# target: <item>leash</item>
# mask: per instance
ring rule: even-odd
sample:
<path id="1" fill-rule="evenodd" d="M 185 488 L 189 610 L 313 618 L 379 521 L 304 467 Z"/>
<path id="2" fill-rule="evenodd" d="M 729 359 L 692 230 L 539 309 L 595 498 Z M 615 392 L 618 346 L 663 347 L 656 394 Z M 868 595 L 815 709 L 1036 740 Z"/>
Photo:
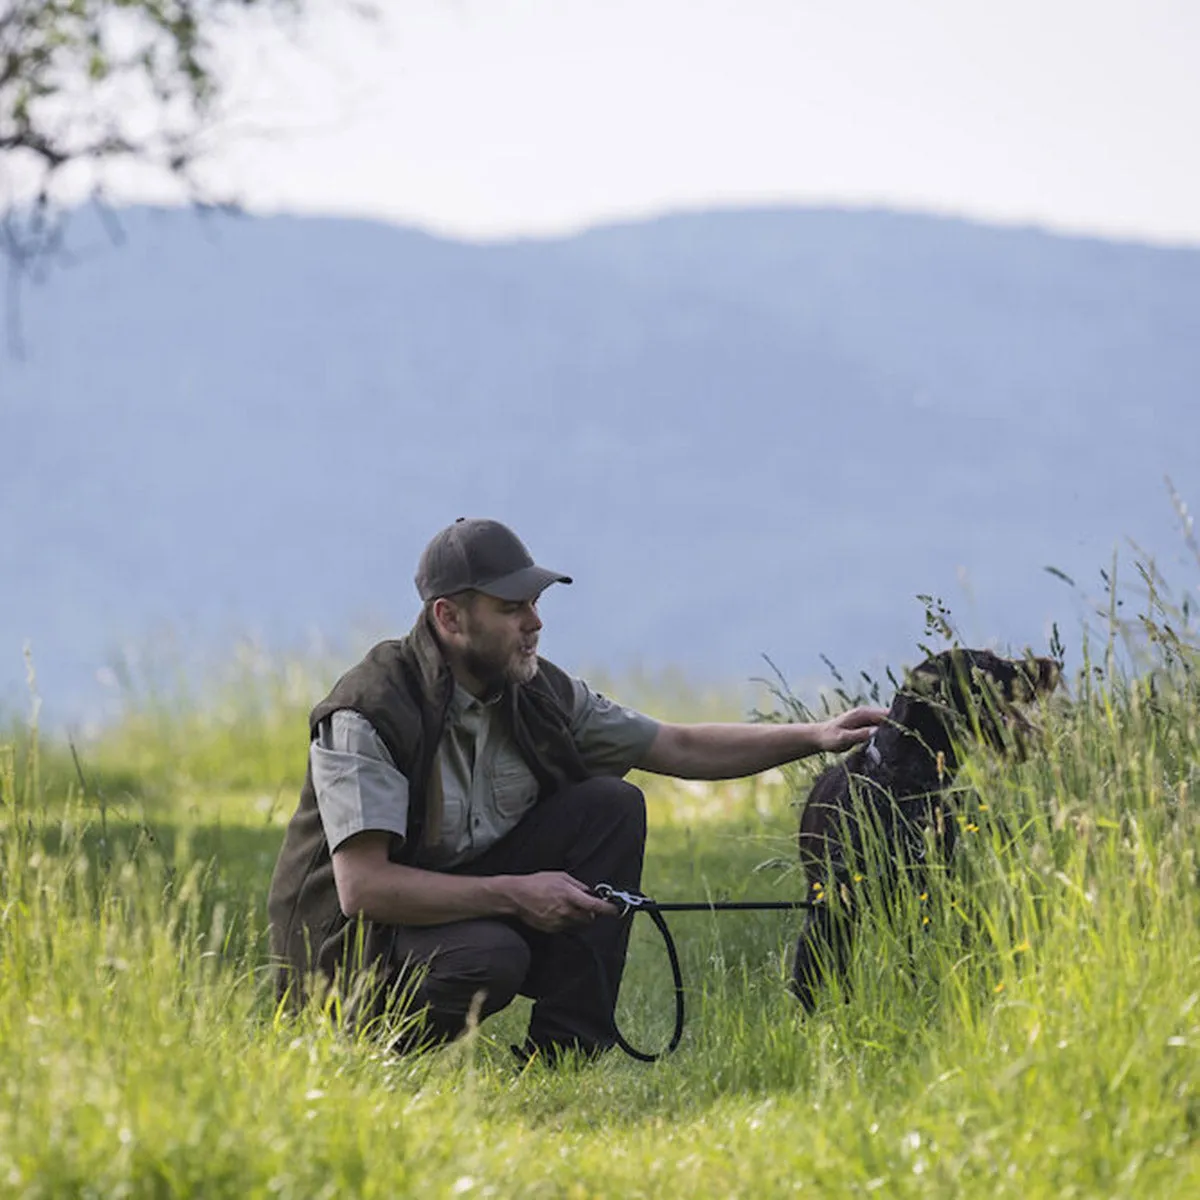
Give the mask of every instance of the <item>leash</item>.
<path id="1" fill-rule="evenodd" d="M 648 915 L 663 938 L 672 971 L 675 1002 L 675 1020 L 673 1033 L 666 1048 L 656 1053 L 641 1051 L 630 1044 L 618 1028 L 615 1011 L 616 997 L 598 953 L 588 942 L 602 984 L 611 1002 L 613 1014 L 613 1030 L 616 1042 L 627 1055 L 641 1062 L 651 1063 L 676 1050 L 682 1038 L 685 1015 L 683 979 L 677 949 L 664 916 L 665 912 L 770 911 L 803 909 L 813 907 L 814 901 L 754 901 L 670 902 L 660 903 L 641 893 L 618 889 L 607 883 L 599 883 L 592 890 L 593 894 L 617 907 L 619 920 L 631 920 L 639 911 Z"/>

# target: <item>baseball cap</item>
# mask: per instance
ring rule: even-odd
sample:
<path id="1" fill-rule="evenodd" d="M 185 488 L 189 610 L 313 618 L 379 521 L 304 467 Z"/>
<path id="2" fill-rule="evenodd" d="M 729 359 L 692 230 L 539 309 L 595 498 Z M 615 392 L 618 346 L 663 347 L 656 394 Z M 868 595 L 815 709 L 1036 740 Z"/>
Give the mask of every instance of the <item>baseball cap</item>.
<path id="1" fill-rule="evenodd" d="M 420 557 L 415 578 L 418 595 L 425 601 L 467 590 L 476 590 L 506 601 L 525 601 L 535 597 L 552 582 L 572 583 L 570 577 L 537 565 L 525 546 L 513 531 L 496 520 L 461 517 L 433 537 Z"/>

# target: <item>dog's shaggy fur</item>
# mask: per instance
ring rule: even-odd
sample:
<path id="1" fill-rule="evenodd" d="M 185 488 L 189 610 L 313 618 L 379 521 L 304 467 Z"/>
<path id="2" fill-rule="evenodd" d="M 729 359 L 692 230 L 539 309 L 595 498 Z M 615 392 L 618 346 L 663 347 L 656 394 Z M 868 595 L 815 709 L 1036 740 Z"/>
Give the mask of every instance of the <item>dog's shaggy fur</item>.
<path id="1" fill-rule="evenodd" d="M 1031 727 L 1016 706 L 1052 692 L 1059 680 L 1060 666 L 1049 658 L 1004 659 L 984 650 L 954 649 L 932 656 L 908 673 L 890 708 L 887 720 L 869 741 L 817 777 L 804 806 L 800 820 L 799 853 L 814 898 L 825 897 L 808 909 L 794 959 L 792 991 L 809 1012 L 815 1007 L 818 991 L 831 974 L 841 975 L 847 966 L 853 929 L 853 916 L 852 885 L 872 874 L 867 894 L 892 894 L 902 873 L 923 873 L 930 834 L 944 861 L 952 856 L 958 828 L 949 793 L 964 745 L 981 740 L 999 751 L 1021 754 Z M 923 889 L 926 885 L 917 877 L 912 883 Z"/>

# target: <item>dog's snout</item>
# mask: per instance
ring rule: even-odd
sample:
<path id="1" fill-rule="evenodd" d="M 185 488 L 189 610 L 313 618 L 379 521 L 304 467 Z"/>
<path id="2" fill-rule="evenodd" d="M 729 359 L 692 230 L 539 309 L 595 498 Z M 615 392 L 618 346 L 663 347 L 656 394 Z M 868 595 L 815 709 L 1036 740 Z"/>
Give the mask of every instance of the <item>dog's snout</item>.
<path id="1" fill-rule="evenodd" d="M 1045 693 L 1053 692 L 1060 682 L 1062 677 L 1062 665 L 1055 660 L 1047 658 L 1038 658 L 1039 674 L 1038 680 L 1040 692 Z"/>
<path id="2" fill-rule="evenodd" d="M 1052 692 L 1057 686 L 1061 677 L 1061 665 L 1054 659 L 1031 656 L 1022 663 L 1018 671 L 1012 698 L 1018 702 L 1028 702 Z"/>

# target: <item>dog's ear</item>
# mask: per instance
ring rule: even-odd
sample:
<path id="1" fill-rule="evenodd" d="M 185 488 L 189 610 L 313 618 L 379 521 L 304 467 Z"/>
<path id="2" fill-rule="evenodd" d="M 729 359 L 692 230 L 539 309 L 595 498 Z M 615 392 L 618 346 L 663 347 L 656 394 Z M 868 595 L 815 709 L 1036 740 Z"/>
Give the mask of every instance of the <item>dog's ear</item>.
<path id="1" fill-rule="evenodd" d="M 888 719 L 884 729 L 899 727 L 911 730 L 917 724 L 920 713 L 928 711 L 928 705 L 919 693 L 909 688 L 906 680 L 905 690 L 896 694 L 889 709 Z"/>
<path id="2" fill-rule="evenodd" d="M 931 755 L 942 751 L 948 763 L 952 761 L 951 741 L 946 720 L 945 704 L 939 693 L 936 677 L 931 680 L 927 673 L 912 672 L 906 678 L 904 688 L 897 692 L 889 709 L 887 720 L 881 725 L 875 736 L 876 744 L 884 757 L 892 760 L 905 753 L 905 748 L 920 745 Z M 916 687 L 909 687 L 909 682 L 915 682 Z"/>

